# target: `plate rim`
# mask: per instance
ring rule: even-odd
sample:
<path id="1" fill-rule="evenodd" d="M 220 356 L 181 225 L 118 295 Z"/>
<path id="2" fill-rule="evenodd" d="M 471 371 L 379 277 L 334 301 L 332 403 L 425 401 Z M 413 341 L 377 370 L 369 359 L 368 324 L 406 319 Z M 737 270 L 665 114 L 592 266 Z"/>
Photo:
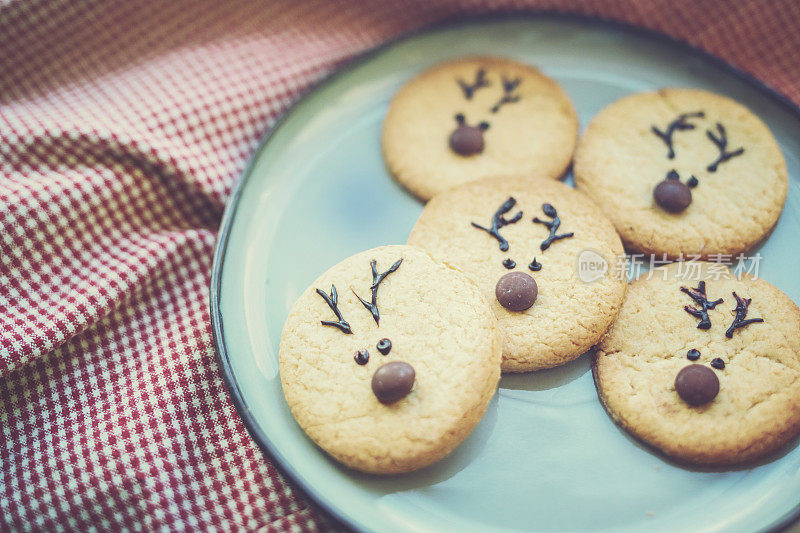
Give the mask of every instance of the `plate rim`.
<path id="1" fill-rule="evenodd" d="M 238 415 L 250 436 L 262 452 L 284 478 L 308 500 L 322 510 L 325 517 L 343 529 L 354 531 L 364 531 L 361 527 L 312 487 L 304 483 L 300 475 L 273 443 L 252 414 L 245 400 L 233 370 L 225 341 L 221 303 L 221 285 L 225 254 L 232 226 L 245 184 L 251 176 L 258 156 L 292 113 L 317 91 L 344 74 L 368 62 L 384 51 L 396 45 L 423 35 L 474 24 L 521 20 L 551 20 L 584 24 L 652 39 L 709 62 L 758 90 L 783 107 L 800 122 L 800 107 L 772 86 L 721 58 L 696 46 L 653 29 L 599 16 L 549 10 L 537 11 L 522 10 L 485 14 L 459 15 L 429 24 L 401 34 L 370 48 L 334 66 L 332 70 L 301 91 L 263 134 L 240 174 L 226 203 L 220 223 L 213 253 L 209 292 L 210 317 L 212 329 L 212 343 L 225 387 Z M 800 521 L 800 500 L 795 507 L 762 530 L 769 532 L 782 532 Z"/>

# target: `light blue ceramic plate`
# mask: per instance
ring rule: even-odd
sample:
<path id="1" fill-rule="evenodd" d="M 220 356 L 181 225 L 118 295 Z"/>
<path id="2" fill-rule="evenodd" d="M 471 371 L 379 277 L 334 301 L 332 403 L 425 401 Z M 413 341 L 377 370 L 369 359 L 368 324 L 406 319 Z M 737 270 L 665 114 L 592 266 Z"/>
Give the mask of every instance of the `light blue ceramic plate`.
<path id="1" fill-rule="evenodd" d="M 289 309 L 302 290 L 327 268 L 357 251 L 392 243 L 403 243 L 423 206 L 389 179 L 380 156 L 380 128 L 390 97 L 406 80 L 432 63 L 467 54 L 498 54 L 534 64 L 559 81 L 575 103 L 583 126 L 605 105 L 629 93 L 667 86 L 701 87 L 732 96 L 757 113 L 771 127 L 786 156 L 791 178 L 788 203 L 775 232 L 761 248 L 760 274 L 800 302 L 800 278 L 797 274 L 800 214 L 800 113 L 769 91 L 722 64 L 684 46 L 640 32 L 586 20 L 540 17 L 469 23 L 428 31 L 389 45 L 326 81 L 292 109 L 259 149 L 226 211 L 214 266 L 211 300 L 215 337 L 220 363 L 232 396 L 252 436 L 299 487 L 342 522 L 362 531 L 461 531 L 514 530 L 539 531 L 752 531 L 778 527 L 792 520 L 800 503 L 800 449 L 793 445 L 774 461 L 753 468 L 730 472 L 691 471 L 676 466 L 630 439 L 613 424 L 598 401 L 586 357 L 551 371 L 505 377 L 483 420 L 471 435 L 448 459 L 415 474 L 385 479 L 358 474 L 339 467 L 309 441 L 292 418 L 281 392 L 277 362 L 280 332 Z"/>

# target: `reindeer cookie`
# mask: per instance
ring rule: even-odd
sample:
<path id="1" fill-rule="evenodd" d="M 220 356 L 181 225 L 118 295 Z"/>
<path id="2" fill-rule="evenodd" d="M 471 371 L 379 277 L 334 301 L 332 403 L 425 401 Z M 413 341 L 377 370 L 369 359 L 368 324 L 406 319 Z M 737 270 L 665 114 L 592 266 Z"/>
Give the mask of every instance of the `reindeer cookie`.
<path id="1" fill-rule="evenodd" d="M 410 246 L 386 246 L 363 252 L 342 261 L 318 278 L 297 300 L 284 325 L 279 353 L 280 375 L 285 398 L 296 420 L 313 441 L 341 463 L 361 471 L 383 474 L 408 472 L 433 463 L 451 452 L 479 422 L 496 388 L 500 373 L 501 341 L 494 316 L 477 287 L 464 276 L 432 258 L 426 251 Z"/>
<path id="2" fill-rule="evenodd" d="M 667 256 L 672 259 L 688 256 L 707 257 L 746 251 L 764 237 L 777 222 L 786 199 L 788 183 L 785 161 L 776 141 L 762 121 L 742 105 L 726 97 L 696 89 L 666 89 L 657 92 L 634 94 L 611 104 L 599 113 L 587 128 L 575 155 L 574 170 L 577 187 L 595 200 L 614 224 L 626 246 L 636 251 Z"/>
<path id="3" fill-rule="evenodd" d="M 553 367 L 574 359 L 591 348 L 603 335 L 618 313 L 625 291 L 626 283 L 622 245 L 611 224 L 588 198 L 558 181 L 542 179 L 502 178 L 473 182 L 434 197 L 426 206 L 411 233 L 408 242 L 424 248 L 474 281 L 491 304 L 504 339 L 502 371 L 520 372 Z"/>
<path id="4" fill-rule="evenodd" d="M 744 275 L 737 279 L 724 265 L 699 262 L 678 262 L 655 270 L 630 284 L 620 315 L 598 347 L 593 370 L 599 396 L 612 418 L 627 431 L 679 461 L 699 465 L 731 466 L 754 461 L 781 447 L 800 432 L 800 310 L 787 296 L 767 282 Z"/>
<path id="5" fill-rule="evenodd" d="M 404 186 L 421 199 L 427 200 L 437 193 L 480 178 L 519 175 L 558 178 L 564 174 L 571 161 L 577 138 L 578 119 L 572 104 L 560 86 L 533 67 L 506 59 L 494 57 L 470 57 L 439 64 L 422 73 L 407 83 L 393 98 L 383 126 L 383 152 L 390 173 Z"/>

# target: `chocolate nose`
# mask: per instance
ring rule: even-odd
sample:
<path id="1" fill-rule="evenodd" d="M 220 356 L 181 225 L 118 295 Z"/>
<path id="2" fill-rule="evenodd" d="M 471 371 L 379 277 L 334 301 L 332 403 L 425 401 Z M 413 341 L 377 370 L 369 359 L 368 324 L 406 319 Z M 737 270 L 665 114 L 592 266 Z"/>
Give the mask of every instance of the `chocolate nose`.
<path id="1" fill-rule="evenodd" d="M 391 404 L 405 397 L 412 389 L 415 379 L 415 370 L 410 364 L 400 361 L 393 361 L 381 365 L 374 373 L 371 384 L 373 392 L 379 401 L 385 404 Z"/>
<path id="2" fill-rule="evenodd" d="M 692 193 L 690 187 L 682 182 L 678 179 L 671 178 L 667 178 L 655 187 L 653 195 L 656 203 L 665 210 L 671 213 L 679 213 L 685 210 L 692 202 Z"/>
<path id="3" fill-rule="evenodd" d="M 675 389 L 678 395 L 688 404 L 692 406 L 699 406 L 711 402 L 718 394 L 720 385 L 719 380 L 715 372 L 706 366 L 699 364 L 690 364 L 683 368 L 677 375 L 675 381 Z"/>
<path id="4" fill-rule="evenodd" d="M 456 153 L 462 156 L 469 156 L 481 153 L 484 148 L 483 130 L 481 128 L 465 125 L 459 125 L 452 133 L 449 139 L 449 143 L 452 150 Z"/>
<path id="5" fill-rule="evenodd" d="M 538 294 L 538 287 L 536 281 L 529 275 L 523 272 L 511 272 L 501 277 L 496 284 L 495 294 L 498 301 L 504 308 L 510 311 L 520 312 L 528 309 L 533 305 L 537 298 Z"/>

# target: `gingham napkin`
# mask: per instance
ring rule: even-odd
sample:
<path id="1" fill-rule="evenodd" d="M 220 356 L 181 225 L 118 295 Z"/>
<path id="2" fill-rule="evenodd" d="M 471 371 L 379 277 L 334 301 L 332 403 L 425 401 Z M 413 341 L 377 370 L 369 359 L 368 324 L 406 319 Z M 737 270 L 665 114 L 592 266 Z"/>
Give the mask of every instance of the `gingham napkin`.
<path id="1" fill-rule="evenodd" d="M 655 29 L 696 45 L 726 59 L 800 103 L 800 3 L 793 1 L 601 0 L 569 1 L 285 1 L 257 2 L 0 0 L 0 529 L 33 530 L 275 529 L 314 529 L 330 527 L 318 510 L 281 477 L 250 439 L 224 389 L 214 357 L 207 300 L 212 250 L 224 203 L 259 138 L 295 97 L 342 61 L 406 31 L 456 16 L 500 11 L 553 10 L 601 16 Z"/>

